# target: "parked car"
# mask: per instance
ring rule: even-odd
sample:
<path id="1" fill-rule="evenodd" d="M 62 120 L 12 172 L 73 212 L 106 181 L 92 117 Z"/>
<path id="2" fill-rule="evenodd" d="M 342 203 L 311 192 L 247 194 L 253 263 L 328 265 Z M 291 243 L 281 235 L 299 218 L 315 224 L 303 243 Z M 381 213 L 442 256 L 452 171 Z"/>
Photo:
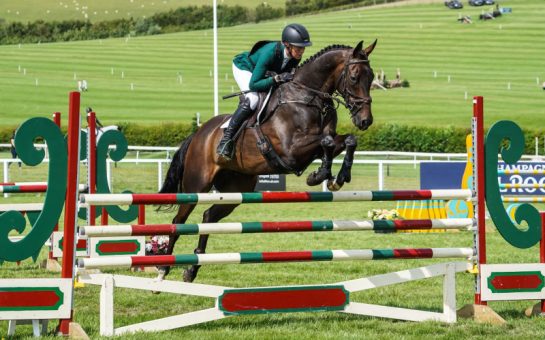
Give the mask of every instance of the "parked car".
<path id="1" fill-rule="evenodd" d="M 468 1 L 469 5 L 474 6 L 483 6 L 485 4 L 484 0 L 470 0 Z"/>
<path id="2" fill-rule="evenodd" d="M 463 8 L 463 4 L 458 0 L 447 0 L 444 2 L 445 6 L 446 6 L 451 9 L 459 9 Z"/>
<path id="3" fill-rule="evenodd" d="M 494 5 L 495 3 L 495 1 L 493 0 L 484 0 L 483 3 L 484 1 L 484 5 Z"/>

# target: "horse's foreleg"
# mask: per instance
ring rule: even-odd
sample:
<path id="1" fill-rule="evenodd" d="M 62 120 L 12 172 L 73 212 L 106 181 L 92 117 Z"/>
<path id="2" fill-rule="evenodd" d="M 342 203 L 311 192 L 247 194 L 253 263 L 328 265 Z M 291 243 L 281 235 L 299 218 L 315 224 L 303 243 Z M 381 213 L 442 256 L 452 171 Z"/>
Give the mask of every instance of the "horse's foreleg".
<path id="1" fill-rule="evenodd" d="M 307 178 L 307 185 L 312 186 L 319 184 L 325 180 L 329 180 L 332 178 L 331 169 L 334 156 L 335 146 L 336 146 L 335 141 L 330 135 L 326 135 L 320 142 L 323 150 L 322 163 L 318 170 L 312 172 Z"/>
<path id="2" fill-rule="evenodd" d="M 346 147 L 346 151 L 341 168 L 337 176 L 329 181 L 328 182 L 328 189 L 331 191 L 336 191 L 340 189 L 345 183 L 349 183 L 351 180 L 351 171 L 353 163 L 354 155 L 356 149 L 357 143 L 355 136 L 350 134 L 351 135 L 337 135 L 335 139 L 336 144 L 340 148 L 337 154 L 341 152 Z"/>

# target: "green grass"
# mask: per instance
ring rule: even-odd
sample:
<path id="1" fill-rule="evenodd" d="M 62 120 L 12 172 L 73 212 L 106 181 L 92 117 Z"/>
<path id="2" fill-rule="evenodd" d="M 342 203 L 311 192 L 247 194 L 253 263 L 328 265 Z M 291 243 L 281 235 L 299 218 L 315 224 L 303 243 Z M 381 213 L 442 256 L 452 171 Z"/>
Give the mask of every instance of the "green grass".
<path id="1" fill-rule="evenodd" d="M 491 303 L 492 307 L 509 321 L 506 326 L 490 326 L 463 319 L 453 325 L 429 322 L 419 324 L 367 317 L 330 313 L 301 313 L 236 317 L 163 333 L 137 334 L 122 339 L 207 338 L 223 338 L 227 336 L 238 339 L 263 338 L 323 339 L 332 338 L 421 338 L 430 335 L 447 339 L 464 337 L 519 338 L 534 338 L 542 336 L 545 320 L 541 318 L 525 318 L 521 311 L 534 303 L 529 301 Z M 392 234 L 377 234 L 370 232 L 339 232 L 335 233 L 313 233 L 214 235 L 209 239 L 208 252 L 224 252 L 329 249 L 353 249 L 402 247 L 471 247 L 472 235 L 468 232 Z M 236 287 L 331 283 L 442 262 L 437 260 L 370 261 L 352 261 L 340 263 L 309 263 L 209 266 L 202 268 L 196 282 Z M 245 221 L 343 219 L 366 219 L 368 210 L 379 207 L 391 209 L 395 207 L 394 202 L 374 202 L 352 203 L 338 203 L 276 204 L 272 205 L 250 204 L 239 207 L 225 221 Z M 117 289 L 115 295 L 115 327 L 209 307 L 214 303 L 211 299 L 163 294 L 159 295 L 126 289 Z M 353 294 L 354 301 L 436 311 L 442 308 L 440 279 L 430 279 Z M 156 167 L 143 164 L 137 166 L 119 163 L 113 170 L 114 189 L 117 193 L 127 188 L 137 192 L 156 192 Z M 99 338 L 99 287 L 88 286 L 76 290 L 75 321 L 81 324 L 93 339 Z M 511 247 L 492 229 L 487 233 L 489 263 L 529 263 L 539 261 L 537 246 L 522 251 Z M 419 169 L 409 165 L 390 166 L 389 176 L 385 180 L 386 188 L 406 189 L 417 188 Z M 23 277 L 58 277 L 57 273 L 45 272 L 28 260 L 19 265 L 5 263 L 0 270 L 0 278 Z M 346 185 L 345 190 L 376 189 L 376 166 L 355 166 L 353 183 Z M 457 308 L 473 302 L 473 277 L 469 274 L 457 274 Z M 46 176 L 46 166 L 16 168 L 12 166 L 10 176 L 12 181 L 43 180 Z M 147 223 L 169 223 L 174 213 L 156 213 L 151 206 L 146 208 Z M 44 199 L 42 194 L 22 194 L 0 199 L 0 203 L 17 202 L 35 202 Z M 179 239 L 175 253 L 191 253 L 197 242 L 196 235 Z M 304 183 L 306 174 L 301 177 L 287 176 L 288 190 L 310 190 Z M 198 223 L 206 206 L 199 206 L 188 221 Z M 151 273 L 130 273 L 125 270 L 105 270 L 117 274 L 153 277 Z M 17 334 L 26 337 L 32 335 L 30 326 L 19 326 Z M 181 269 L 175 268 L 168 279 L 181 280 Z M 0 334 L 6 334 L 7 322 L 0 322 Z M 85 177 L 85 168 L 81 167 L 81 178 Z M 53 333 L 55 322 L 48 327 Z M 45 249 L 39 259 L 46 258 Z"/>
<path id="2" fill-rule="evenodd" d="M 9 22 L 17 21 L 25 23 L 29 21 L 43 20 L 47 21 L 60 20 L 89 20 L 94 22 L 124 18 L 130 18 L 149 17 L 155 13 L 167 11 L 178 7 L 212 5 L 213 0 L 155 0 L 151 1 L 143 0 L 118 0 L 114 1 L 100 0 L 81 0 L 77 1 L 61 0 L 5 0 L 0 2 L 0 17 Z M 217 5 L 226 5 L 230 6 L 239 5 L 253 9 L 261 2 L 250 2 L 242 0 L 217 0 Z M 284 7 L 285 1 L 281 0 L 270 0 L 266 2 L 273 7 Z"/>
<path id="3" fill-rule="evenodd" d="M 383 69 L 391 79 L 397 68 L 401 68 L 402 78 L 410 80 L 411 88 L 373 92 L 375 123 L 398 122 L 410 124 L 441 126 L 450 125 L 467 127 L 471 109 L 471 96 L 485 95 L 486 126 L 499 119 L 511 119 L 526 127 L 541 127 L 544 122 L 543 102 L 545 93 L 535 81 L 545 81 L 542 57 L 545 53 L 545 45 L 540 42 L 541 32 L 545 31 L 545 5 L 539 0 L 522 0 L 508 4 L 514 12 L 496 20 L 483 22 L 476 19 L 482 8 L 466 7 L 462 12 L 449 10 L 441 3 L 358 9 L 288 19 L 300 22 L 309 28 L 314 45 L 306 51 L 306 58 L 325 46 L 337 43 L 354 45 L 363 38 L 367 44 L 376 38 L 380 39 L 371 59 L 376 73 Z M 204 120 L 213 116 L 212 31 L 206 30 L 139 38 L 102 40 L 66 43 L 0 46 L 0 70 L 1 124 L 17 125 L 26 118 L 58 111 L 66 112 L 68 91 L 76 90 L 76 80 L 87 79 L 90 90 L 82 95 L 82 106 L 92 106 L 102 121 L 108 124 L 124 121 L 152 124 L 165 121 L 188 121 L 199 111 Z M 258 39 L 277 39 L 287 19 L 227 28 L 219 30 L 219 90 L 221 96 L 237 89 L 231 73 L 231 58 Z M 229 113 L 234 110 L 237 100 L 220 101 L 220 113 Z M 456 20 L 459 13 L 470 14 L 476 21 L 471 25 L 461 25 Z M 346 110 L 340 110 L 341 121 L 348 121 Z M 506 89 L 510 81 L 512 90 Z M 466 91 L 469 99 L 463 99 Z"/>
<path id="4" fill-rule="evenodd" d="M 307 56 L 332 43 L 355 44 L 358 39 L 381 39 L 372 59 L 376 71 L 382 68 L 391 76 L 398 67 L 413 86 L 409 89 L 374 92 L 374 111 L 377 122 L 396 121 L 418 125 L 445 125 L 468 126 L 472 101 L 463 99 L 464 93 L 485 95 L 487 122 L 510 117 L 526 127 L 543 126 L 543 91 L 537 87 L 535 77 L 545 80 L 542 58 L 544 48 L 539 35 L 545 25 L 542 19 L 545 9 L 540 0 L 526 0 L 509 3 L 514 13 L 494 21 L 462 26 L 455 21 L 459 12 L 447 10 L 441 3 L 336 12 L 296 19 L 310 28 L 315 45 L 307 51 Z M 189 120 L 196 111 L 210 118 L 212 105 L 212 80 L 209 75 L 212 63 L 210 30 L 152 37 L 84 42 L 0 47 L 0 125 L 15 125 L 32 116 L 49 114 L 54 111 L 66 112 L 67 91 L 75 89 L 74 75 L 89 82 L 90 91 L 83 94 L 82 106 L 93 106 L 104 124 L 127 121 L 153 124 L 160 121 Z M 429 322 L 420 324 L 332 313 L 314 314 L 304 313 L 237 317 L 164 333 L 134 335 L 122 339 L 207 338 L 268 339 L 377 338 L 382 339 L 435 337 L 449 339 L 485 337 L 490 338 L 542 338 L 545 325 L 544 318 L 525 318 L 521 311 L 534 302 L 491 302 L 492 307 L 509 321 L 506 326 L 489 326 L 462 319 L 455 326 Z M 210 237 L 209 252 L 410 247 L 466 247 L 472 244 L 471 233 L 381 234 L 348 232 L 344 233 L 298 233 L 271 235 L 221 235 Z M 201 270 L 197 282 L 237 287 L 268 285 L 331 283 L 439 262 L 435 260 L 405 261 L 209 266 Z M 364 219 L 371 208 L 394 208 L 394 202 L 340 203 L 249 205 L 238 208 L 226 221 L 256 221 L 310 219 Z M 212 300 L 126 290 L 117 290 L 115 326 L 120 326 L 212 306 Z M 441 281 L 433 279 L 354 294 L 355 301 L 437 311 L 441 309 Z M 220 30 L 220 90 L 226 94 L 234 84 L 229 73 L 231 56 L 260 38 L 276 38 L 284 24 L 283 20 Z M 130 189 L 136 192 L 156 192 L 156 168 L 152 166 L 119 164 L 114 170 L 114 190 Z M 76 290 L 75 318 L 94 339 L 99 337 L 98 305 L 100 288 L 90 286 Z M 539 261 L 537 247 L 521 250 L 510 247 L 490 225 L 488 253 L 490 263 L 529 263 Z M 406 189 L 418 187 L 418 170 L 410 166 L 392 166 L 385 182 L 385 188 Z M 6 262 L 0 269 L 0 277 L 59 277 L 56 273 L 44 272 L 28 260 L 18 266 Z M 344 190 L 376 189 L 376 166 L 355 166 L 353 181 Z M 457 277 L 457 308 L 473 302 L 473 276 L 460 273 Z M 45 167 L 18 169 L 11 165 L 10 181 L 43 181 L 47 175 Z M 148 223 L 170 223 L 173 213 L 157 213 L 147 207 Z M 177 244 L 176 253 L 190 253 L 196 245 L 196 237 L 184 237 Z M 26 195 L 0 198 L 0 203 L 41 201 L 43 195 Z M 288 190 L 310 190 L 304 183 L 306 173 L 303 177 L 288 176 Z M 199 222 L 205 207 L 198 207 L 188 222 Z M 18 326 L 19 337 L 31 337 L 30 326 Z M 233 110 L 235 101 L 221 103 L 222 112 Z M 481 9 L 467 8 L 462 11 L 475 17 Z M 7 322 L 0 322 L 0 336 L 7 333 Z M 180 280 L 180 269 L 175 269 L 169 279 Z M 178 71 L 183 75 L 183 84 L 177 82 Z M 512 81 L 512 90 L 507 92 L 506 81 Z M 26 75 L 18 71 L 18 65 L 28 70 Z M 452 82 L 447 84 L 446 75 L 452 75 Z M 130 91 L 130 82 L 135 83 L 135 91 Z M 134 273 L 145 277 L 153 274 Z"/>

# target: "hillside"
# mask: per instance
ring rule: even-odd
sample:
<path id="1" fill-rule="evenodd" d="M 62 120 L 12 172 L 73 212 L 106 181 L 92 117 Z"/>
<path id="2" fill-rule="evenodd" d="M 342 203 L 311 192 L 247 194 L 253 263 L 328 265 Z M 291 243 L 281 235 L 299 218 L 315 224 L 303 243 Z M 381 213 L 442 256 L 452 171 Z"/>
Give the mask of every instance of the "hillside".
<path id="1" fill-rule="evenodd" d="M 153 1 L 141 0 L 126 0 L 118 1 L 96 0 L 71 0 L 73 1 L 66 0 L 62 1 L 56 0 L 4 0 L 0 2 L 0 18 L 10 22 L 16 21 L 25 22 L 39 20 L 51 21 L 54 20 L 89 20 L 93 22 L 114 19 L 135 17 L 133 18 L 145 17 L 158 12 L 166 11 L 180 7 L 189 6 L 193 6 L 212 5 L 212 1 L 192 0 L 157 0 Z M 250 2 L 242 0 L 217 0 L 217 4 L 230 6 L 239 5 L 254 8 L 259 2 Z M 266 2 L 273 7 L 284 7 L 285 0 L 270 0 Z"/>
<path id="2" fill-rule="evenodd" d="M 505 3 L 513 12 L 495 20 L 480 22 L 478 16 L 483 8 L 466 7 L 460 11 L 449 10 L 440 2 L 421 1 L 326 13 L 290 19 L 306 25 L 310 30 L 314 44 L 305 54 L 305 59 L 327 45 L 336 43 L 354 45 L 363 38 L 367 44 L 376 38 L 380 41 L 371 59 L 376 74 L 383 69 L 390 79 L 399 67 L 403 78 L 410 80 L 411 88 L 387 91 L 377 90 L 373 92 L 375 121 L 439 126 L 444 125 L 467 126 L 471 107 L 471 96 L 484 94 L 487 122 L 504 118 L 512 119 L 524 126 L 542 127 L 545 121 L 544 92 L 539 84 L 545 81 L 543 33 L 545 29 L 545 6 L 541 0 L 523 0 Z M 199 111 L 204 120 L 212 116 L 212 33 L 208 30 L 149 37 L 0 47 L 0 91 L 2 99 L 0 114 L 3 125 L 14 125 L 28 117 L 48 114 L 58 110 L 66 112 L 67 91 L 75 90 L 77 80 L 86 79 L 90 90 L 83 94 L 82 105 L 94 107 L 102 121 L 109 123 L 120 121 L 155 123 L 163 121 L 189 120 Z M 277 39 L 286 21 L 281 20 L 221 29 L 219 33 L 220 95 L 237 89 L 231 74 L 231 59 L 237 52 L 250 48 L 254 40 Z M 220 112 L 230 112 L 236 107 L 236 100 L 220 101 Z M 460 13 L 473 17 L 474 24 L 460 24 L 457 20 Z M 341 112 L 341 119 L 347 121 L 347 115 Z"/>

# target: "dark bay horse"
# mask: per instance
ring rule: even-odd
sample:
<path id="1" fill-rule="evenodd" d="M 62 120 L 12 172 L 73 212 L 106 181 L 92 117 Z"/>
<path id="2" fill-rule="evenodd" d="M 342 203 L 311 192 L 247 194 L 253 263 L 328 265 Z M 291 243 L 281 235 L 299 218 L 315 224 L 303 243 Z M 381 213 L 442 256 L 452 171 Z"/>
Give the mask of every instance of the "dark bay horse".
<path id="1" fill-rule="evenodd" d="M 356 146 L 356 138 L 352 135 L 340 135 L 336 133 L 337 117 L 335 102 L 342 104 L 349 110 L 352 123 L 361 130 L 365 130 L 373 123 L 370 90 L 374 76 L 368 57 L 376 45 L 376 41 L 364 49 L 362 41 L 354 48 L 348 46 L 334 45 L 326 47 L 302 63 L 296 70 L 293 81 L 282 85 L 273 92 L 265 112 L 265 120 L 256 126 L 243 128 L 236 144 L 236 153 L 232 160 L 226 161 L 217 157 L 216 148 L 222 134 L 221 125 L 229 119 L 229 115 L 216 116 L 201 126 L 199 130 L 185 140 L 175 154 L 160 193 L 184 192 L 189 193 L 208 192 L 213 186 L 221 192 L 253 192 L 259 174 L 292 173 L 299 175 L 316 159 L 322 158 L 322 165 L 307 177 L 307 185 L 317 185 L 327 179 L 330 190 L 338 190 L 346 182 L 350 182 L 353 157 Z M 213 205 L 204 212 L 203 223 L 217 222 L 231 213 L 238 205 Z M 184 223 L 196 205 L 182 204 L 172 222 L 178 224 Z M 343 150 L 347 151 L 339 174 L 334 178 L 331 173 L 332 160 Z M 195 265 L 184 271 L 184 281 L 191 282 L 196 278 L 199 267 Z M 201 235 L 195 253 L 204 253 L 209 235 Z M 167 253 L 171 254 L 178 236 L 171 236 Z M 163 278 L 169 273 L 170 267 L 161 267 L 159 277 Z M 268 158 L 262 154 L 263 149 Z"/>

